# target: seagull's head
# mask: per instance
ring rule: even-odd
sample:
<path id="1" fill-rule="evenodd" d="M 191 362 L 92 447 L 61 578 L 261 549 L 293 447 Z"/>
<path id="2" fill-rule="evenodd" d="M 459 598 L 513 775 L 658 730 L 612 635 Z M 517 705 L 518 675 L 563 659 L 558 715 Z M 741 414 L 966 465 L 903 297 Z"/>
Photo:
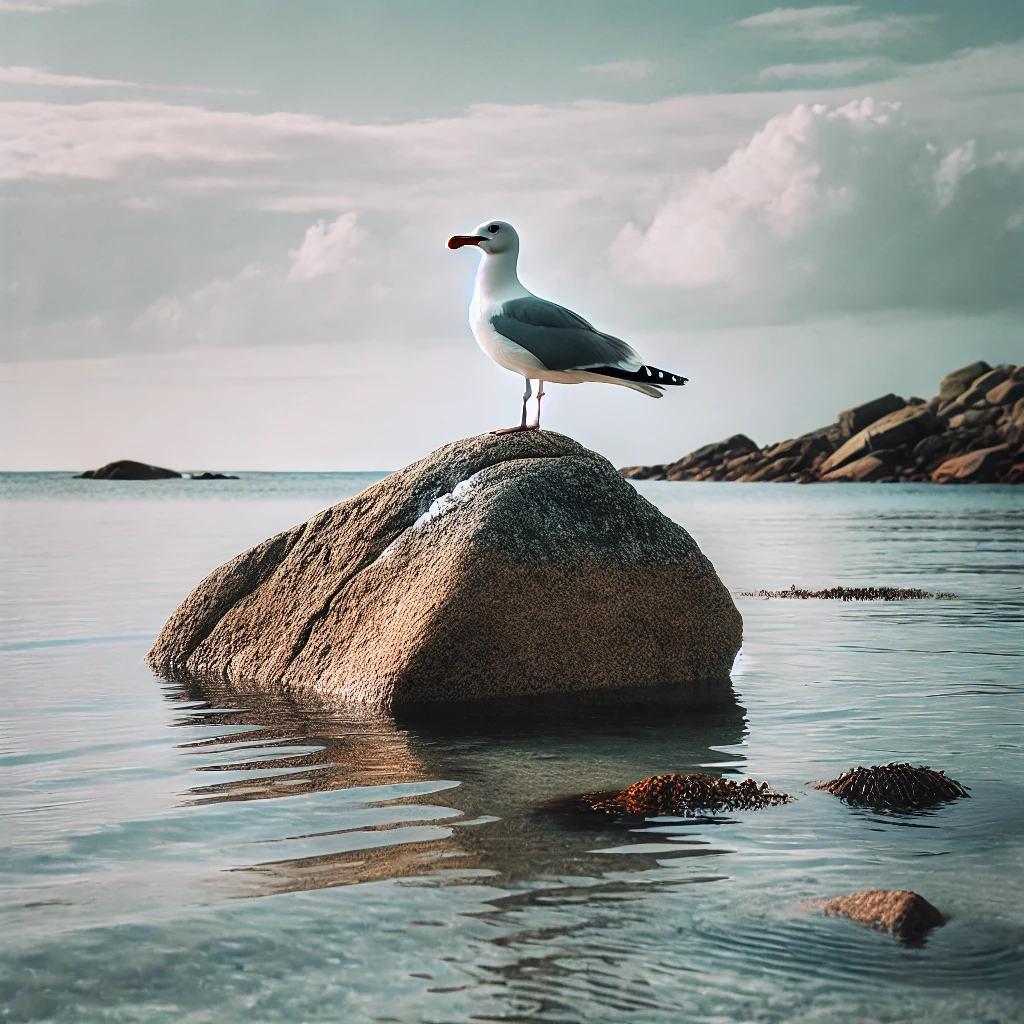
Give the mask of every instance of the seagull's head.
<path id="1" fill-rule="evenodd" d="M 508 252 L 517 252 L 519 247 L 519 238 L 517 232 L 509 223 L 499 220 L 491 220 L 482 222 L 471 235 L 454 235 L 447 242 L 448 247 L 453 250 L 468 245 L 475 245 L 486 254 L 493 255 Z"/>

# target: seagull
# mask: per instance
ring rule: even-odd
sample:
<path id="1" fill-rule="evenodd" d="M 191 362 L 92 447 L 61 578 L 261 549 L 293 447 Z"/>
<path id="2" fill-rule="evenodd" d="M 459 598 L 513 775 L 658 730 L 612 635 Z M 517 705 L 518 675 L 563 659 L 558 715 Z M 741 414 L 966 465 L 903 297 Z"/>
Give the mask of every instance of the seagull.
<path id="1" fill-rule="evenodd" d="M 688 379 L 644 363 L 636 351 L 624 341 L 595 329 L 589 322 L 567 308 L 534 295 L 521 284 L 516 273 L 520 238 L 511 224 L 500 220 L 485 221 L 470 235 L 453 235 L 446 244 L 452 251 L 471 244 L 482 252 L 469 314 L 470 326 L 480 347 L 495 363 L 525 378 L 521 424 L 492 433 L 509 433 L 540 428 L 540 405 L 546 382 L 567 383 L 602 382 L 624 386 L 659 399 L 665 386 L 684 386 Z M 527 424 L 527 403 L 532 394 L 531 380 L 538 380 L 536 422 Z"/>

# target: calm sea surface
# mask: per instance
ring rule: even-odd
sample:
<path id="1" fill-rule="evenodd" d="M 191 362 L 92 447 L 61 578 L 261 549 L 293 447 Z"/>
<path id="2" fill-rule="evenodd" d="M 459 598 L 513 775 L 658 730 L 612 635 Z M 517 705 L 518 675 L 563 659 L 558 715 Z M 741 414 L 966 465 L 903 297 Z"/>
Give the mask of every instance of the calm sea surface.
<path id="1" fill-rule="evenodd" d="M 639 490 L 692 533 L 735 595 L 745 620 L 745 644 L 734 672 L 735 704 L 712 714 L 603 713 L 525 723 L 445 721 L 426 726 L 158 682 L 141 661 L 157 629 L 195 581 L 240 550 L 367 486 L 375 474 L 245 474 L 241 481 L 124 483 L 70 480 L 67 474 L 0 474 L 0 708 L 0 1020 L 80 1022 L 386 1021 L 705 1022 L 1024 1021 L 1024 488 L 892 485 L 828 486 L 640 483 Z M 797 797 L 788 807 L 693 820 L 655 819 L 638 826 L 570 821 L 537 808 L 558 795 L 621 787 L 655 772 L 709 770 L 767 781 Z M 971 788 L 971 798 L 919 816 L 853 810 L 807 784 L 852 767 L 897 759 L 939 767 Z M 952 918 L 916 949 L 851 922 L 822 918 L 812 901 L 869 887 L 916 889 Z M 879 604 L 772 601 L 738 597 L 740 591 L 793 585 L 886 584 L 956 592 L 956 600 Z"/>

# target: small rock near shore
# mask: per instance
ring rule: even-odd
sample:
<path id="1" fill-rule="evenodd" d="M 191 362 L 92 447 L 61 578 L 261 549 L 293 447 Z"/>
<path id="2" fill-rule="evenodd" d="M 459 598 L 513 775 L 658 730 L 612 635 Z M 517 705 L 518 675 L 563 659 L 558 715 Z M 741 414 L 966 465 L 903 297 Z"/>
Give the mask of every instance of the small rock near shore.
<path id="1" fill-rule="evenodd" d="M 820 905 L 826 916 L 843 917 L 892 933 L 897 939 L 905 941 L 918 941 L 924 938 L 930 930 L 945 923 L 947 919 L 938 909 L 922 896 L 909 890 L 889 890 L 871 889 L 824 901 Z"/>

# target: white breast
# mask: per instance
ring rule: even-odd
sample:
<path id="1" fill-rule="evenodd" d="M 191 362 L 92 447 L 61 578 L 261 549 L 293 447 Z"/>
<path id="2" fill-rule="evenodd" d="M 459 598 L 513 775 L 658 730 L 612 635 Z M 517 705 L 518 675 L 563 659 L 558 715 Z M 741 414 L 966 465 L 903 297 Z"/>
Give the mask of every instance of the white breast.
<path id="1" fill-rule="evenodd" d="M 481 349 L 497 364 L 522 376 L 536 379 L 544 367 L 532 353 L 498 333 L 491 324 L 491 318 L 501 303 L 496 303 L 489 307 L 481 308 L 475 300 L 470 308 L 470 326 Z"/>

